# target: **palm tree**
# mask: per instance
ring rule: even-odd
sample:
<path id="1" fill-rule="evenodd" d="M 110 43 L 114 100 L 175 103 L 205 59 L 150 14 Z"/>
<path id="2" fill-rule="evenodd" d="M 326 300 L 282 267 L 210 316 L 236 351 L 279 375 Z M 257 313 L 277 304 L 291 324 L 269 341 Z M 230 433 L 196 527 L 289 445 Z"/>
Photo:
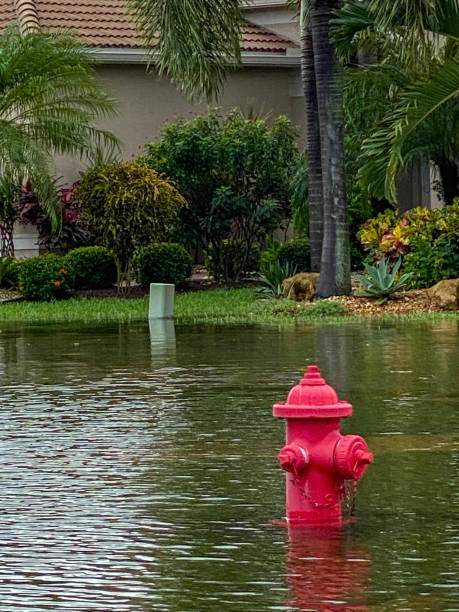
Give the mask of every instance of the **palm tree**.
<path id="1" fill-rule="evenodd" d="M 3 242 L 2 255 L 9 255 L 12 247 L 12 225 L 14 221 L 14 202 L 18 191 L 28 179 L 42 206 L 49 215 L 56 231 L 59 225 L 60 200 L 52 177 L 53 169 L 52 156 L 56 153 L 85 155 L 104 143 L 118 144 L 118 140 L 109 132 L 94 127 L 94 123 L 100 118 L 112 114 L 115 110 L 115 101 L 101 89 L 96 80 L 92 62 L 87 50 L 72 37 L 60 34 L 50 34 L 34 31 L 21 36 L 16 29 L 9 29 L 0 38 L 0 220 Z"/>
<path id="2" fill-rule="evenodd" d="M 421 159 L 432 159 L 439 168 L 446 203 L 450 203 L 459 190 L 456 159 L 459 152 L 459 0 L 444 0 L 434 3 L 429 0 L 394 0 L 389 3 L 375 0 L 353 0 L 346 3 L 335 22 L 334 41 L 342 56 L 348 57 L 350 50 L 355 50 L 372 44 L 380 60 L 371 68 L 382 76 L 391 70 L 395 80 L 391 83 L 393 100 L 388 106 L 387 112 L 371 135 L 363 142 L 360 174 L 372 194 L 396 202 L 396 180 L 400 170 Z"/>
<path id="3" fill-rule="evenodd" d="M 333 295 L 347 294 L 351 292 L 350 269 L 350 253 L 347 214 L 347 206 L 344 159 L 343 74 L 330 38 L 331 21 L 335 12 L 339 7 L 339 0 L 310 0 L 310 17 L 314 59 L 315 81 L 317 96 L 320 133 L 321 154 L 323 213 L 323 234 L 320 277 L 316 296 L 324 298 Z"/>
<path id="4" fill-rule="evenodd" d="M 323 229 L 323 186 L 319 113 L 318 106 L 315 73 L 313 41 L 309 17 L 309 6 L 305 0 L 300 3 L 301 64 L 301 75 L 305 100 L 306 112 L 306 128 L 307 132 L 306 147 L 308 162 L 307 168 L 308 178 L 309 236 L 310 240 L 311 268 L 312 272 L 319 272 L 321 265 Z"/>

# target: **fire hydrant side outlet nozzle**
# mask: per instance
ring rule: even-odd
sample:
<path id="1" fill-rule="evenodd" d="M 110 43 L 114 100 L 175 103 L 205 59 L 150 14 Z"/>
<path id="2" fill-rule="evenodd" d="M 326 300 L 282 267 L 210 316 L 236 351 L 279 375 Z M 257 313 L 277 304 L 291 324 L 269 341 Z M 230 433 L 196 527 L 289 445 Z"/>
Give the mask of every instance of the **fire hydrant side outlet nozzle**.
<path id="1" fill-rule="evenodd" d="M 341 522 L 341 509 L 340 500 L 344 490 L 344 479 L 357 480 L 362 477 L 368 466 L 373 460 L 373 456 L 362 437 L 354 435 L 343 436 L 340 432 L 340 419 L 352 415 L 352 404 L 339 400 L 335 390 L 325 382 L 316 366 L 309 366 L 303 379 L 291 389 L 285 402 L 276 403 L 273 407 L 273 416 L 286 419 L 286 444 L 279 453 L 278 458 L 281 468 L 287 472 L 286 487 L 286 501 L 287 519 L 290 526 L 309 524 L 335 524 Z"/>
<path id="2" fill-rule="evenodd" d="M 362 437 L 354 435 L 348 435 L 340 438 L 337 443 L 335 448 L 334 457 L 335 466 L 342 478 L 357 480 L 361 478 L 365 472 L 369 464 L 372 463 L 374 458 L 372 453 L 368 451 L 368 447 L 365 441 Z"/>
<path id="3" fill-rule="evenodd" d="M 294 443 L 286 446 L 279 452 L 278 458 L 280 465 L 285 471 L 290 472 L 296 475 L 304 471 L 308 464 L 309 460 L 309 456 L 307 450 Z"/>

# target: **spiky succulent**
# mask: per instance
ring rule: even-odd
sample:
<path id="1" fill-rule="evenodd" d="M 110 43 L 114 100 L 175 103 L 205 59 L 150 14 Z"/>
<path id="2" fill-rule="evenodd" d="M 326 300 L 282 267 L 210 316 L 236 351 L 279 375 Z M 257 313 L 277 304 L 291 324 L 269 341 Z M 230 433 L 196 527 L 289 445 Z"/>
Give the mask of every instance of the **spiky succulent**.
<path id="1" fill-rule="evenodd" d="M 365 263 L 365 269 L 366 275 L 358 275 L 358 279 L 363 286 L 363 290 L 356 295 L 379 298 L 377 303 L 383 303 L 387 300 L 389 296 L 403 287 L 411 275 L 411 273 L 406 273 L 397 278 L 398 273 L 401 265 L 401 257 L 394 265 L 392 271 L 389 270 L 389 265 L 387 260 L 383 257 L 378 264 L 373 266 Z"/>

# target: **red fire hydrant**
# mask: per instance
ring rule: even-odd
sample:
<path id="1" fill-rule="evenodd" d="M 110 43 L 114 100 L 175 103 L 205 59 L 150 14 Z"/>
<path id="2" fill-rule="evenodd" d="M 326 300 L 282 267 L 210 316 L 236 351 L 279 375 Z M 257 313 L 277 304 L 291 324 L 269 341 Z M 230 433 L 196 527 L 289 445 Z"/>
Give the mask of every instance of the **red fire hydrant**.
<path id="1" fill-rule="evenodd" d="M 356 481 L 363 476 L 368 466 L 373 460 L 373 456 L 362 437 L 354 435 L 342 435 L 339 430 L 340 418 L 352 415 L 352 405 L 343 401 L 339 401 L 335 390 L 325 382 L 316 366 L 309 366 L 305 375 L 301 382 L 290 390 L 286 402 L 276 403 L 273 407 L 273 416 L 286 418 L 286 445 L 279 453 L 278 459 L 281 466 L 287 473 L 286 496 L 287 518 L 289 525 L 314 523 L 319 524 L 335 524 L 341 522 L 341 498 L 344 492 L 344 480 L 348 479 Z"/>

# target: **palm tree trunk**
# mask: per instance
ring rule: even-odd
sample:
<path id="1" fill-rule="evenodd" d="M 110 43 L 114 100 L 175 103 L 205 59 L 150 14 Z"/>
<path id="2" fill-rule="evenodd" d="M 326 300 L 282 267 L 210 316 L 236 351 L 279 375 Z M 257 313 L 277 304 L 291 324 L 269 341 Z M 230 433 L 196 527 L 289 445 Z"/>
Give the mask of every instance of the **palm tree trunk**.
<path id="1" fill-rule="evenodd" d="M 4 222 L 0 224 L 0 257 L 14 257 L 13 225 L 15 220 L 11 219 L 11 220 Z"/>
<path id="2" fill-rule="evenodd" d="M 311 25 L 319 118 L 320 126 L 323 198 L 323 242 L 320 279 L 316 295 L 324 298 L 333 295 L 349 294 L 351 289 L 350 274 L 350 253 L 348 229 L 344 163 L 344 145 L 343 78 L 342 71 L 329 38 L 330 21 L 339 5 L 339 0 L 311 0 Z"/>
<path id="3" fill-rule="evenodd" d="M 311 267 L 312 272 L 319 272 L 321 259 L 323 226 L 323 212 L 322 207 L 323 199 L 321 153 L 319 117 L 315 79 L 313 44 L 311 30 L 308 26 L 301 32 L 301 70 L 302 82 L 306 105 L 307 129 L 306 147 L 308 158 L 308 168 L 309 186 L 308 190 L 309 206 L 309 228 Z"/>

